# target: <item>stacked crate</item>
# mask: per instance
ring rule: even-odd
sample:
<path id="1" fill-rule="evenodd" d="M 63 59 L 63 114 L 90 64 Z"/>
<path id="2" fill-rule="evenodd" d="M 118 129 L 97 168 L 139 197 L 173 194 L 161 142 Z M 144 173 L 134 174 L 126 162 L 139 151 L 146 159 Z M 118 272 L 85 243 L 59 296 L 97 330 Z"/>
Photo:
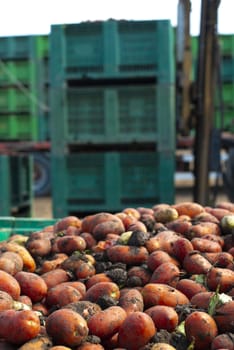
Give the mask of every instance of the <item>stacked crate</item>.
<path id="1" fill-rule="evenodd" d="M 30 217 L 32 214 L 32 179 L 33 181 L 32 175 L 33 165 L 32 160 L 32 156 L 20 154 L 21 155 L 0 155 L 0 186 L 1 190 L 0 207 L 0 217 L 6 216 L 25 217 Z"/>
<path id="2" fill-rule="evenodd" d="M 42 141 L 50 140 L 50 125 L 49 102 L 49 91 L 50 87 L 49 76 L 49 36 L 45 35 L 34 36 L 34 42 L 32 54 L 32 59 L 36 67 L 36 78 L 35 93 L 37 100 L 36 106 L 37 124 L 37 140 Z"/>
<path id="3" fill-rule="evenodd" d="M 215 90 L 216 105 L 214 122 L 216 127 L 225 131 L 234 133 L 234 34 L 221 34 L 218 36 L 218 40 L 220 52 L 220 74 L 221 86 L 219 86 L 218 81 Z M 193 67 L 192 76 L 195 81 L 196 78 L 196 70 L 198 50 L 199 38 L 200 37 L 194 36 L 191 39 L 192 47 Z"/>
<path id="4" fill-rule="evenodd" d="M 173 30 L 169 21 L 125 21 L 109 20 L 65 25 L 52 25 L 50 37 L 50 91 L 52 159 L 52 193 L 54 217 L 61 217 L 73 213 L 78 214 L 105 211 L 117 212 L 127 206 L 151 206 L 158 202 L 172 203 L 174 199 L 174 165 L 175 143 Z"/>
<path id="5" fill-rule="evenodd" d="M 219 39 L 221 54 L 221 78 L 222 84 L 221 91 L 221 95 L 223 103 L 223 118 L 220 112 L 220 106 L 216 112 L 216 120 L 217 126 L 221 128 L 226 131 L 234 133 L 234 34 L 227 34 L 225 35 L 220 35 Z"/>
<path id="6" fill-rule="evenodd" d="M 42 76 L 39 67 L 44 65 L 44 57 L 48 57 L 48 36 L 22 36 L 2 37 L 0 41 L 0 141 L 37 141 L 45 138 L 44 132 L 45 127 L 41 125 L 45 119 L 48 124 L 48 108 L 46 104 L 45 96 L 40 92 Z M 39 117 L 43 114 L 43 119 Z"/>
<path id="7" fill-rule="evenodd" d="M 4 143 L 15 142 L 32 142 L 43 141 L 49 138 L 48 127 L 49 123 L 48 103 L 48 90 L 48 58 L 48 36 L 20 36 L 2 37 L 0 41 L 0 141 L 4 149 Z M 0 178 L 1 182 L 0 209 L 0 215 L 30 216 L 32 209 L 33 168 L 30 153 L 26 154 L 22 154 L 15 151 L 3 151 L 8 155 L 2 155 L 0 160 L 1 172 Z M 45 74 L 47 77 L 45 81 Z"/>

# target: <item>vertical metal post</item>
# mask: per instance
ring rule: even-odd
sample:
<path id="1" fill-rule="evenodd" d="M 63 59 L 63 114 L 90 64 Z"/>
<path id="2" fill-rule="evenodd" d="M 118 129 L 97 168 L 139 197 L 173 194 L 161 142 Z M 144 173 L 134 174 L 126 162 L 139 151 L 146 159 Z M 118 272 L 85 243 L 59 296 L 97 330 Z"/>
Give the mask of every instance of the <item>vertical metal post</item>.
<path id="1" fill-rule="evenodd" d="M 210 152 L 211 134 L 213 125 L 214 107 L 214 87 L 216 82 L 215 43 L 217 36 L 217 9 L 219 4 L 219 0 L 202 0 L 201 14 L 200 35 L 199 46 L 198 61 L 196 95 L 197 99 L 196 110 L 196 123 L 195 146 L 194 150 L 195 162 L 194 173 L 195 177 L 194 194 L 194 201 L 198 202 L 203 205 L 209 205 L 209 164 Z"/>

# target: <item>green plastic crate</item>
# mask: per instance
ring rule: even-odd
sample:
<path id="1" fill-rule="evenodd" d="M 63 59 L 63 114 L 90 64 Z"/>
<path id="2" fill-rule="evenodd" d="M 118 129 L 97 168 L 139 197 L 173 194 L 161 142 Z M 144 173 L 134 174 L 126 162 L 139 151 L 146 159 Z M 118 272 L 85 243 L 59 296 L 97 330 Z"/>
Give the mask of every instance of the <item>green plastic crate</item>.
<path id="1" fill-rule="evenodd" d="M 231 108 L 227 108 L 229 107 L 224 108 L 223 121 L 221 118 L 220 110 L 216 109 L 215 114 L 215 123 L 217 128 L 233 133 L 234 133 L 234 106 Z"/>
<path id="2" fill-rule="evenodd" d="M 32 212 L 32 180 L 33 168 L 32 157 L 28 155 L 22 155 L 18 154 L 13 156 L 7 155 L 0 155 L 0 185 L 1 189 L 0 208 L 0 216 L 31 216 Z"/>
<path id="3" fill-rule="evenodd" d="M 35 43 L 36 47 L 36 54 L 35 52 L 36 57 L 40 59 L 44 59 L 48 58 L 49 54 L 49 36 L 47 35 L 35 35 L 34 38 Z"/>
<path id="4" fill-rule="evenodd" d="M 234 56 L 234 35 L 232 34 L 219 34 L 218 37 L 219 47 L 220 45 L 220 51 L 221 57 L 229 57 Z M 199 36 L 191 36 L 191 44 L 192 56 L 195 58 L 197 58 L 198 53 L 199 49 Z"/>
<path id="5" fill-rule="evenodd" d="M 126 85 L 101 86 L 80 88 L 52 89 L 51 122 L 51 136 L 53 153 L 57 154 L 63 154 L 65 147 L 70 144 L 114 144 L 139 143 L 158 143 L 160 149 L 165 149 L 174 150 L 175 131 L 174 110 L 174 84 L 140 84 L 142 85 L 124 84 Z"/>
<path id="6" fill-rule="evenodd" d="M 191 36 L 191 45 L 192 57 L 195 58 L 197 57 L 199 48 L 199 37 L 197 36 Z"/>
<path id="7" fill-rule="evenodd" d="M 0 89 L 0 113 L 5 112 L 16 112 L 29 111 L 31 107 L 31 101 L 28 95 L 23 91 L 19 89 L 13 87 L 11 88 L 6 88 Z"/>
<path id="8" fill-rule="evenodd" d="M 48 70 L 46 67 L 46 73 L 42 75 L 44 65 L 48 67 L 48 60 L 38 60 L 35 57 L 35 60 L 10 61 L 2 62 L 0 65 L 0 139 L 9 141 L 13 140 L 28 141 L 43 141 L 48 140 L 50 136 L 49 123 L 48 80 Z"/>
<path id="9" fill-rule="evenodd" d="M 5 141 L 34 141 L 38 140 L 38 119 L 36 115 L 32 115 L 29 113 L 22 114 L 0 114 L 0 140 Z"/>
<path id="10" fill-rule="evenodd" d="M 49 55 L 49 35 L 33 35 L 31 36 L 25 36 L 21 37 L 17 36 L 1 38 L 0 43 L 0 140 L 39 141 L 44 141 L 48 140 L 50 136 L 49 125 L 48 89 L 45 89 L 49 81 L 48 63 Z"/>
<path id="11" fill-rule="evenodd" d="M 222 87 L 222 96 L 223 102 L 226 107 L 234 107 L 234 81 L 233 83 L 223 84 Z"/>
<path id="12" fill-rule="evenodd" d="M 27 236 L 31 234 L 33 232 L 38 231 L 48 226 L 53 225 L 56 223 L 57 219 L 53 219 L 33 218 L 20 218 L 12 216 L 8 216 L 10 217 L 0 217 L 0 241 L 8 240 L 7 239 L 11 236 L 15 234 L 21 234 Z"/>
<path id="13" fill-rule="evenodd" d="M 232 34 L 227 34 L 223 35 L 219 35 L 219 41 L 221 53 L 222 56 L 234 56 L 234 35 Z"/>
<path id="14" fill-rule="evenodd" d="M 76 141 L 80 141 L 89 142 L 93 141 L 100 142 L 105 138 L 110 141 L 116 138 L 116 141 L 127 140 L 131 141 L 144 139 L 145 140 L 155 140 L 157 131 L 157 121 L 156 86 L 149 86 L 135 87 L 137 86 L 125 87 L 121 87 L 105 88 L 101 87 L 80 89 L 67 89 L 67 104 L 66 108 L 68 115 L 68 122 L 67 129 L 69 142 Z"/>
<path id="15" fill-rule="evenodd" d="M 13 85 L 21 87 L 21 85 L 27 85 L 31 86 L 32 83 L 35 78 L 36 70 L 36 65 L 32 63 L 34 61 L 26 60 L 19 61 L 15 60 L 10 60 L 12 61 L 1 62 L 0 65 L 0 84 L 1 86 L 6 85 Z"/>
<path id="16" fill-rule="evenodd" d="M 75 24 L 59 25 L 52 25 L 50 36 L 50 55 L 53 84 L 58 79 L 67 79 L 92 77 L 97 78 L 111 77 L 152 76 L 156 75 L 161 79 L 167 80 L 168 82 L 174 80 L 173 72 L 168 67 L 168 63 L 173 66 L 173 28 L 169 20 L 165 20 L 157 21 L 153 20 L 149 21 L 139 21 L 115 20 L 111 19 L 106 21 L 84 22 Z"/>
<path id="17" fill-rule="evenodd" d="M 233 82 L 234 80 L 234 35 L 232 35 L 226 34 L 228 35 L 220 35 L 218 36 L 220 48 L 221 60 L 221 77 L 222 81 L 227 82 Z M 191 39 L 191 45 L 193 64 L 193 73 L 194 79 L 196 76 L 196 68 L 198 56 L 199 48 L 199 37 L 197 36 L 192 36 Z"/>
<path id="18" fill-rule="evenodd" d="M 79 215 L 103 211 L 117 212 L 126 207 L 131 206 L 135 207 L 140 206 L 145 206 L 150 207 L 157 203 L 164 202 L 173 203 L 174 199 L 174 153 L 162 152 L 162 153 L 138 151 L 140 152 L 98 152 L 86 153 L 84 152 L 74 153 L 61 157 L 52 156 L 52 204 L 54 217 L 63 217 L 69 214 L 74 214 Z"/>
<path id="19" fill-rule="evenodd" d="M 221 59 L 221 65 L 220 70 L 221 76 L 221 80 L 223 84 L 232 83 L 234 82 L 234 57 L 228 57 L 222 56 Z M 196 59 L 193 63 L 193 74 L 196 79 L 197 64 L 197 61 Z"/>

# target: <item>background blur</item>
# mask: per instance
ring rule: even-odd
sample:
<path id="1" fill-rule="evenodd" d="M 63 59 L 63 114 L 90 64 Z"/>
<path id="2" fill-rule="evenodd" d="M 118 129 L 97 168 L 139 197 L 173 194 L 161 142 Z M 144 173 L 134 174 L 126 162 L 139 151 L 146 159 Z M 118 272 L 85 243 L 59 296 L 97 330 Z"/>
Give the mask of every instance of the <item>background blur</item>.
<path id="1" fill-rule="evenodd" d="M 146 0 L 142 1 L 138 0 L 88 0 L 84 1 L 78 0 L 20 0 L 8 0 L 1 3 L 0 22 L 0 36 L 31 34 L 49 34 L 51 24 L 72 23 L 89 20 L 106 20 L 110 18 L 119 19 L 135 20 L 162 19 L 170 19 L 174 27 L 177 23 L 177 10 L 178 0 Z M 218 29 L 220 33 L 234 33 L 233 9 L 233 0 L 222 0 L 219 9 L 219 18 Z M 192 0 L 191 35 L 197 35 L 199 31 L 200 15 L 200 0 Z"/>

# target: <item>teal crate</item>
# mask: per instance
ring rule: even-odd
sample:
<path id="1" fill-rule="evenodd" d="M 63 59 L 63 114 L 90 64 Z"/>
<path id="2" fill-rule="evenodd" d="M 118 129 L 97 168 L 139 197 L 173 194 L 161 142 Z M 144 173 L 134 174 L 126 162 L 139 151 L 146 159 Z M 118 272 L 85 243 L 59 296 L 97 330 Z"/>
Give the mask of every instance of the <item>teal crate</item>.
<path id="1" fill-rule="evenodd" d="M 105 86 L 52 89 L 51 122 L 51 136 L 53 153 L 57 154 L 62 154 L 66 146 L 72 144 L 101 144 L 146 143 L 158 143 L 160 149 L 174 149 L 175 130 L 174 109 L 174 84 L 142 84 L 140 85 L 126 84 L 122 85 Z"/>
<path id="2" fill-rule="evenodd" d="M 52 154 L 52 204 L 54 217 L 63 217 L 69 214 L 74 214 L 79 215 L 103 211 L 117 212 L 128 206 L 145 206 L 150 207 L 159 202 L 174 203 L 174 153 L 164 152 L 159 153 L 153 152 L 140 152 L 86 152 L 72 153 L 63 157 L 57 157 Z"/>
<path id="3" fill-rule="evenodd" d="M 41 84 L 41 86 L 47 85 L 48 86 L 50 85 L 49 76 L 49 59 L 45 58 L 38 61 L 37 66 L 37 80 L 38 84 Z"/>
<path id="4" fill-rule="evenodd" d="M 0 217 L 0 241 L 3 241 L 9 239 L 12 235 L 16 234 L 28 236 L 33 232 L 42 230 L 46 227 L 53 225 L 57 222 L 57 219 L 30 218 L 24 217 L 20 218 L 18 217 L 11 216 L 7 217 Z"/>
<path id="5" fill-rule="evenodd" d="M 50 91 L 49 77 L 48 64 L 48 59 L 43 59 L 38 62 L 37 68 L 36 87 L 36 94 L 37 100 L 35 104 L 35 108 L 36 112 L 35 113 L 38 119 L 38 139 L 41 141 L 45 141 L 50 140 L 51 131 L 50 128 L 50 103 L 49 99 Z"/>
<path id="6" fill-rule="evenodd" d="M 12 36 L 8 37 L 1 37 L 0 44 L 0 58 L 5 60 L 14 58 L 20 59 L 24 59 L 28 57 L 29 57 L 31 49 L 32 41 L 32 37 L 30 36 Z"/>
<path id="7" fill-rule="evenodd" d="M 219 43 L 222 57 L 223 56 L 234 56 L 234 35 L 232 34 L 227 34 L 223 35 L 219 35 Z"/>
<path id="8" fill-rule="evenodd" d="M 110 141 L 116 139 L 116 141 L 127 140 L 133 141 L 143 138 L 146 140 L 156 140 L 157 125 L 156 121 L 157 117 L 156 90 L 156 86 L 144 86 L 140 87 L 132 86 L 123 87 L 109 87 L 105 88 L 101 87 L 91 88 L 87 88 L 67 89 L 67 104 L 66 108 L 68 117 L 67 126 L 67 132 L 68 142 L 77 141 L 92 142 L 100 142 L 105 138 Z"/>
<path id="9" fill-rule="evenodd" d="M 221 77 L 222 81 L 226 83 L 229 82 L 234 82 L 234 57 L 222 57 L 221 64 Z"/>
<path id="10" fill-rule="evenodd" d="M 97 78 L 148 76 L 158 76 L 158 80 L 174 81 L 174 75 L 173 70 L 173 28 L 169 20 L 165 20 L 157 21 L 153 20 L 149 21 L 139 21 L 115 20 L 111 19 L 106 21 L 84 22 L 75 24 L 57 25 L 52 25 L 50 36 L 50 55 L 52 80 L 54 85 L 58 79 L 73 79 L 90 77 Z"/>
<path id="11" fill-rule="evenodd" d="M 32 180 L 33 168 L 32 157 L 28 155 L 22 155 L 18 154 L 13 156 L 7 155 L 0 155 L 0 184 L 1 188 L 0 211 L 0 216 L 31 216 L 32 212 Z"/>
<path id="12" fill-rule="evenodd" d="M 37 108 L 36 112 L 37 118 L 37 136 L 38 140 L 43 141 L 49 141 L 51 138 L 51 127 L 50 116 L 49 95 L 49 90 L 50 90 L 48 86 L 44 85 L 44 87 L 41 87 L 38 92 L 38 97 L 40 101 L 43 101 L 42 104 L 36 106 Z"/>
<path id="13" fill-rule="evenodd" d="M 0 44 L 0 59 L 5 61 L 14 59 L 15 60 L 23 60 L 37 56 L 35 57 L 41 58 L 48 57 L 49 47 L 49 35 L 25 35 L 23 36 L 13 36 L 1 37 Z"/>

